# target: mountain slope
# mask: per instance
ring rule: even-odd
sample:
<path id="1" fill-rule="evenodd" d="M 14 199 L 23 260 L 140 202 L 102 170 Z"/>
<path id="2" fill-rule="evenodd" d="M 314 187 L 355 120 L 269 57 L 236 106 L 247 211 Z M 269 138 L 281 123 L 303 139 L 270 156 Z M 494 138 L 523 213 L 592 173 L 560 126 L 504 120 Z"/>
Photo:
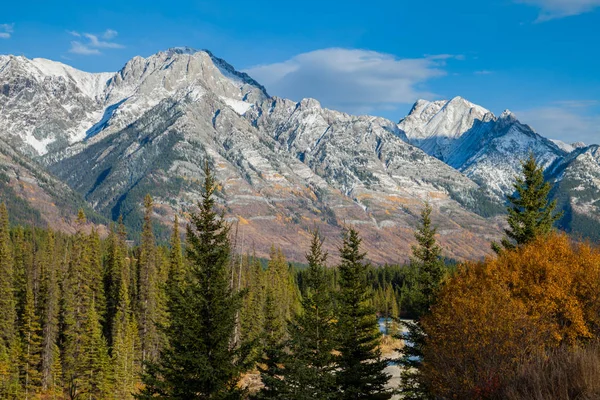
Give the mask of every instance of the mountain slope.
<path id="1" fill-rule="evenodd" d="M 446 255 L 457 258 L 477 258 L 489 253 L 489 241 L 500 237 L 505 195 L 511 193 L 514 176 L 520 171 L 520 163 L 532 150 L 557 185 L 554 195 L 577 216 L 598 215 L 598 210 L 586 200 L 585 207 L 575 192 L 581 181 L 593 192 L 597 159 L 578 145 L 569 146 L 543 138 L 508 111 L 497 117 L 489 111 L 458 97 L 448 101 L 417 101 L 409 115 L 397 124 L 384 118 L 351 115 L 322 108 L 317 100 L 307 99 L 297 102 L 270 96 L 260 84 L 209 52 L 177 47 L 145 58 L 135 57 L 115 74 L 88 74 L 52 61 L 9 56 L 0 57 L 0 75 L 6 82 L 0 95 L 2 137 L 35 157 L 84 197 L 94 209 L 112 220 L 122 214 L 131 232 L 139 232 L 142 221 L 141 207 L 146 193 L 154 195 L 161 236 L 166 238 L 174 213 L 186 214 L 193 210 L 201 194 L 202 166 L 208 161 L 222 184 L 219 193 L 220 205 L 230 220 L 238 225 L 239 239 L 246 250 L 252 247 L 263 257 L 272 243 L 283 248 L 293 260 L 302 261 L 309 230 L 317 226 L 330 238 L 337 238 L 344 223 L 359 226 L 372 259 L 377 262 L 394 262 L 407 259 L 413 239 L 412 234 L 424 201 L 431 201 Z M 337 242 L 333 239 L 327 246 L 334 253 Z M 574 221 L 565 219 L 565 227 L 571 230 Z"/>
<path id="2" fill-rule="evenodd" d="M 169 225 L 173 212 L 190 212 L 200 195 L 203 163 L 209 160 L 223 186 L 220 195 L 224 209 L 232 220 L 240 221 L 240 231 L 261 255 L 266 255 L 271 242 L 280 245 L 296 260 L 302 260 L 304 250 L 297 246 L 298 237 L 307 241 L 307 231 L 318 225 L 330 237 L 337 237 L 344 222 L 359 225 L 373 259 L 379 262 L 407 259 L 414 229 L 423 200 L 429 199 L 437 210 L 443 242 L 447 244 L 449 255 L 458 258 L 483 256 L 488 250 L 487 241 L 499 233 L 497 222 L 484 219 L 465 209 L 461 203 L 473 203 L 479 186 L 448 166 L 402 140 L 395 123 L 381 118 L 357 117 L 324 109 L 314 100 L 298 102 L 268 97 L 261 86 L 246 76 L 224 68 L 221 61 L 203 52 L 193 53 L 169 51 L 159 57 L 163 62 L 132 60 L 117 76 L 125 77 L 124 81 L 143 81 L 125 103 L 137 104 L 151 97 L 158 102 L 119 131 L 119 114 L 110 115 L 99 133 L 58 153 L 45 155 L 44 160 L 53 172 L 64 179 L 88 200 L 96 210 L 114 219 L 122 214 L 131 228 L 138 229 L 141 223 L 140 208 L 144 194 L 150 193 L 156 198 L 158 219 Z M 164 79 L 147 77 L 161 77 L 166 66 L 174 71 L 188 70 L 189 62 L 201 61 L 204 75 L 198 74 L 180 84 L 178 90 L 164 91 Z M 336 250 L 333 241 L 329 249 Z"/>
<path id="3" fill-rule="evenodd" d="M 49 226 L 67 232 L 74 232 L 74 221 L 80 208 L 84 209 L 89 219 L 96 223 L 104 223 L 105 219 L 94 212 L 81 197 L 65 184 L 46 172 L 42 167 L 22 154 L 0 139 L 0 201 L 4 202 L 8 208 L 12 223 L 32 225 L 44 227 Z"/>
<path id="4" fill-rule="evenodd" d="M 399 127 L 407 137 L 409 142 L 421 148 L 429 154 L 447 163 L 496 195 L 500 199 L 512 192 L 512 182 L 520 170 L 520 162 L 533 152 L 540 164 L 546 168 L 559 159 L 569 154 L 550 140 L 539 135 L 528 126 L 519 122 L 511 112 L 506 111 L 497 118 L 490 111 L 457 97 L 449 101 L 430 102 L 419 100 L 406 118 L 400 121 Z"/>

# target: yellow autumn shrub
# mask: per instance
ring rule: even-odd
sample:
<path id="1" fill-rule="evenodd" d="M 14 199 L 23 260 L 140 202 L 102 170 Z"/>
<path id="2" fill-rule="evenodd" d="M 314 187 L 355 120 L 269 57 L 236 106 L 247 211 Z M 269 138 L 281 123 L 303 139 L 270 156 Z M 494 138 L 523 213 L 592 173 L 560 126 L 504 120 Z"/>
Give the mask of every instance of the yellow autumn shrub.
<path id="1" fill-rule="evenodd" d="M 435 394 L 443 398 L 493 398 L 503 384 L 513 376 L 520 365 L 544 351 L 561 345 L 572 346 L 597 336 L 600 331 L 600 250 L 586 243 L 574 243 L 565 234 L 553 233 L 538 239 L 524 247 L 478 263 L 468 263 L 459 267 L 456 273 L 445 283 L 431 312 L 421 323 L 427 338 L 424 350 L 424 377 Z"/>

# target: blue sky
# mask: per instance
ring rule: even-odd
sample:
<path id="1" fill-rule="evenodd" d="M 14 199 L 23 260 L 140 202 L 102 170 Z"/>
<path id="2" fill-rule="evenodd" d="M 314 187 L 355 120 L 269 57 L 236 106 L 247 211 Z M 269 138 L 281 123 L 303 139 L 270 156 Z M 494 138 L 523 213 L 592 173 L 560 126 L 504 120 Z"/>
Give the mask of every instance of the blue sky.
<path id="1" fill-rule="evenodd" d="M 298 100 L 302 97 L 316 97 L 325 106 L 353 113 L 367 113 L 397 120 L 404 116 L 417 98 L 442 99 L 460 95 L 499 114 L 507 107 L 545 136 L 571 142 L 581 140 L 590 143 L 600 143 L 600 0 L 522 0 L 336 1 L 277 2 L 272 0 L 237 1 L 116 1 L 37 1 L 5 2 L 0 13 L 0 54 L 13 54 L 54 59 L 87 71 L 116 71 L 134 55 L 147 56 L 172 46 L 187 46 L 210 50 L 239 69 L 248 71 L 273 94 Z"/>

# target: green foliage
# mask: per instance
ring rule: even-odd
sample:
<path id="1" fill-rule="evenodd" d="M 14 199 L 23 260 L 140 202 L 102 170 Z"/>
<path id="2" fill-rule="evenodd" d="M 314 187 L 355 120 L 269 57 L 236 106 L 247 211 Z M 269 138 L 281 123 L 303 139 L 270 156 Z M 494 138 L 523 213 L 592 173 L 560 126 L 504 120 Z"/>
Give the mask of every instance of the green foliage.
<path id="1" fill-rule="evenodd" d="M 187 256 L 190 263 L 185 286 L 169 290 L 168 310 L 171 317 L 170 324 L 164 329 L 170 343 L 161 353 L 157 362 L 148 363 L 143 379 L 146 386 L 138 397 L 142 399 L 157 397 L 176 399 L 187 399 L 200 397 L 214 399 L 238 398 L 242 395 L 236 385 L 246 366 L 242 362 L 244 358 L 240 351 L 244 346 L 234 342 L 236 315 L 241 306 L 242 297 L 230 288 L 229 269 L 230 256 L 229 225 L 214 210 L 214 193 L 216 184 L 206 164 L 206 180 L 198 214 L 193 214 L 187 230 Z"/>
<path id="2" fill-rule="evenodd" d="M 562 217 L 562 213 L 555 214 L 556 200 L 549 202 L 548 197 L 552 187 L 549 182 L 545 181 L 542 167 L 538 165 L 532 152 L 528 159 L 522 163 L 522 176 L 517 176 L 514 185 L 516 194 L 508 197 L 509 203 L 507 220 L 509 228 L 505 230 L 506 236 L 501 243 L 502 247 L 509 250 L 528 243 L 540 235 L 546 235 L 552 231 L 554 223 Z M 501 251 L 501 246 L 494 242 L 492 246 L 497 253 Z"/>
<path id="3" fill-rule="evenodd" d="M 364 260 L 366 254 L 360 251 L 361 240 L 356 230 L 348 228 L 344 231 L 343 244 L 340 250 L 341 263 L 339 267 L 339 303 L 338 320 L 336 325 L 339 343 L 337 350 L 341 353 L 337 358 L 337 366 L 336 377 L 338 388 L 343 399 L 356 399 L 360 398 L 379 399 L 391 398 L 391 393 L 384 387 L 390 377 L 384 371 L 388 361 L 382 359 L 379 348 L 380 340 L 376 316 L 370 304 L 372 295 L 366 279 L 368 266 Z"/>

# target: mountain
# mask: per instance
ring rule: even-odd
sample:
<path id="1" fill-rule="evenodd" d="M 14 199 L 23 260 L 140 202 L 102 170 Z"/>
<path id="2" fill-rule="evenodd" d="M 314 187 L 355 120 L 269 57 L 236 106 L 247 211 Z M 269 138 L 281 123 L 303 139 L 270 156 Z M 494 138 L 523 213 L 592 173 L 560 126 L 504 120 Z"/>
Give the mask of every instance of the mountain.
<path id="1" fill-rule="evenodd" d="M 32 225 L 42 227 L 50 227 L 66 232 L 75 233 L 75 221 L 79 208 L 84 209 L 89 220 L 97 224 L 104 224 L 106 220 L 92 210 L 79 194 L 75 192 L 68 186 L 47 172 L 43 167 L 22 154 L 0 138 L 0 198 L 7 206 L 12 223 Z"/>
<path id="2" fill-rule="evenodd" d="M 399 128 L 412 144 L 460 171 L 465 175 L 495 195 L 500 200 L 507 194 L 512 194 L 512 182 L 520 170 L 520 161 L 528 157 L 532 151 L 540 164 L 546 168 L 556 161 L 565 157 L 569 153 L 549 139 L 544 138 L 527 125 L 523 124 L 508 110 L 497 117 L 491 112 L 460 97 L 456 97 L 451 100 L 430 102 L 422 100 L 417 101 L 407 117 L 399 122 Z"/>
<path id="3" fill-rule="evenodd" d="M 457 259 L 479 258 L 489 253 L 489 242 L 500 237 L 505 194 L 510 193 L 512 179 L 519 169 L 521 161 L 532 149 L 559 185 L 572 175 L 583 176 L 575 154 L 583 154 L 584 148 L 567 149 L 539 135 L 508 112 L 498 116 L 461 98 L 432 102 L 419 100 L 406 118 L 397 123 L 383 118 L 351 115 L 323 108 L 316 99 L 305 99 L 299 102 L 270 96 L 260 84 L 209 52 L 176 47 L 144 58 L 135 56 L 117 73 L 89 74 L 53 61 L 0 55 L 0 78 L 5 82 L 0 93 L 0 137 L 18 147 L 77 192 L 99 213 L 112 220 L 122 215 L 132 234 L 139 233 L 142 221 L 141 205 L 147 192 L 154 196 L 159 237 L 167 238 L 175 212 L 185 217 L 200 199 L 203 163 L 208 162 L 221 183 L 218 203 L 229 220 L 236 224 L 238 246 L 245 251 L 255 250 L 259 256 L 266 256 L 272 243 L 283 248 L 291 260 L 302 261 L 311 229 L 318 226 L 328 239 L 327 248 L 335 254 L 343 224 L 358 225 L 372 260 L 379 263 L 406 260 L 414 240 L 412 234 L 424 201 L 431 201 L 446 255 Z M 564 195 L 561 205 L 582 211 L 571 190 L 564 188 L 554 195 Z"/>
<path id="4" fill-rule="evenodd" d="M 599 229 L 600 221 L 600 149 L 598 145 L 590 145 L 592 146 L 575 148 L 567 157 L 558 161 L 549 168 L 548 172 L 552 179 L 556 183 L 553 195 L 557 200 L 560 208 L 564 210 L 565 215 L 561 222 L 564 229 L 578 235 L 595 240 L 600 240 L 600 233 Z"/>

